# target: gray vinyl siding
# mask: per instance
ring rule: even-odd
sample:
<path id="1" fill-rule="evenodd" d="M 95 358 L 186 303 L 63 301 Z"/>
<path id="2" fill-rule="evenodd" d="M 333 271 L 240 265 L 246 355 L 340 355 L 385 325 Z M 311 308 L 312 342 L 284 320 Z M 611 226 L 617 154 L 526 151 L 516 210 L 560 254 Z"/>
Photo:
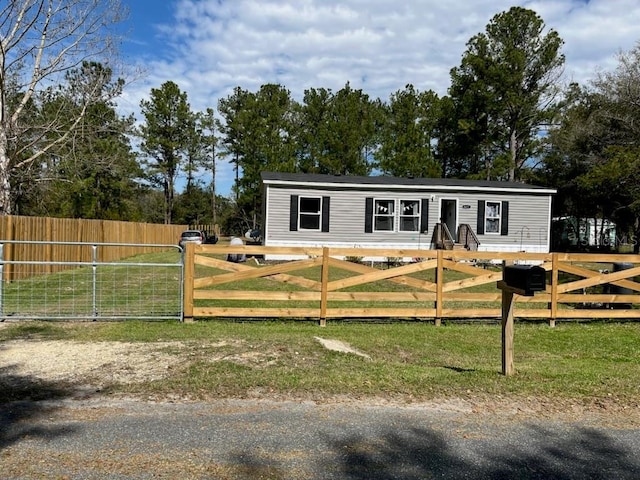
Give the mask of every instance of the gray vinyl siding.
<path id="1" fill-rule="evenodd" d="M 494 245 L 502 247 L 509 246 L 516 250 L 521 250 L 520 245 L 537 245 L 548 247 L 549 243 L 550 207 L 551 197 L 547 195 L 519 194 L 476 193 L 472 194 L 459 195 L 459 206 L 458 210 L 459 224 L 464 223 L 469 224 L 477 235 L 483 250 L 492 250 L 491 246 Z M 478 204 L 479 200 L 490 202 L 509 202 L 508 225 L 508 235 L 504 236 L 499 234 L 478 234 L 476 230 L 478 210 Z M 471 206 L 467 209 L 461 208 L 464 204 Z M 450 199 L 450 194 L 445 196 Z"/>
<path id="2" fill-rule="evenodd" d="M 265 189 L 265 202 L 266 206 L 265 245 L 276 244 L 315 245 L 394 246 L 401 245 L 406 247 L 429 248 L 435 224 L 439 221 L 440 198 L 457 199 L 458 225 L 467 222 L 476 233 L 478 210 L 478 201 L 509 201 L 508 235 L 492 234 L 478 234 L 482 250 L 507 249 L 515 251 L 522 250 L 524 246 L 540 245 L 546 251 L 549 245 L 550 203 L 552 197 L 548 194 L 483 192 L 467 192 L 463 193 L 430 191 L 382 189 L 352 188 L 330 188 L 292 187 L 280 185 L 268 185 Z M 379 232 L 365 233 L 365 204 L 368 197 L 376 199 L 413 200 L 428 199 L 428 233 L 408 232 Z M 328 232 L 302 230 L 290 231 L 290 215 L 291 195 L 318 197 L 330 197 L 330 227 Z"/>
<path id="3" fill-rule="evenodd" d="M 429 194 L 410 192 L 373 191 L 344 189 L 338 190 L 316 189 L 282 188 L 270 186 L 267 190 L 267 215 L 266 242 L 273 241 L 283 241 L 323 243 L 378 244 L 418 242 L 418 232 L 381 232 L 365 233 L 365 204 L 367 196 L 378 199 L 402 199 L 419 201 L 424 198 L 429 198 Z M 315 197 L 329 196 L 331 200 L 330 211 L 330 232 L 304 231 L 306 230 L 289 231 L 290 199 L 292 195 Z M 431 219 L 435 217 L 435 212 L 429 204 L 429 229 L 432 225 Z M 422 242 L 426 235 L 422 235 Z"/>

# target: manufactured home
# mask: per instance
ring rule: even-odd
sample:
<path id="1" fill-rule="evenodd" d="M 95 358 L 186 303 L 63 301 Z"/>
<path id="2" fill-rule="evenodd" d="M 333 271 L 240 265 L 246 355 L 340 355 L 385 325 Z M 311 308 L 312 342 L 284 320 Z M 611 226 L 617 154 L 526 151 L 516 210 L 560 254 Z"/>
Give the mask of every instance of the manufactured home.
<path id="1" fill-rule="evenodd" d="M 263 172 L 264 202 L 263 242 L 265 246 L 318 246 L 381 248 L 442 249 L 464 248 L 470 250 L 545 253 L 549 251 L 551 228 L 551 201 L 556 190 L 519 183 L 433 178 L 400 178 L 384 176 L 344 176 Z"/>

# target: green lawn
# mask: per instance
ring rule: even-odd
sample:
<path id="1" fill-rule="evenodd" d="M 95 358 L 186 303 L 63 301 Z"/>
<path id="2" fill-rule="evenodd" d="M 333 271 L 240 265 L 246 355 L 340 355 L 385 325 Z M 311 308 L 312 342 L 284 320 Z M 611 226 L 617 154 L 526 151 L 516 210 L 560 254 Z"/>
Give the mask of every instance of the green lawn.
<path id="1" fill-rule="evenodd" d="M 168 378 L 142 384 L 110 386 L 112 392 L 163 396 L 171 394 L 194 398 L 267 396 L 302 398 L 318 400 L 338 396 L 361 398 L 380 397 L 416 401 L 454 397 L 493 398 L 505 396 L 516 398 L 542 398 L 547 402 L 573 402 L 589 404 L 600 399 L 626 406 L 637 406 L 640 399 L 640 323 L 559 323 L 554 329 L 543 323 L 515 323 L 515 376 L 505 378 L 501 373 L 501 328 L 498 324 L 450 323 L 439 327 L 423 322 L 382 323 L 332 322 L 325 329 L 312 322 L 252 322 L 214 321 L 193 323 L 132 321 L 112 323 L 71 323 L 19 322 L 0 328 L 0 342 L 16 338 L 73 340 L 87 342 L 179 342 L 172 347 L 160 346 L 165 352 L 189 357 Z M 371 359 L 324 349 L 315 336 L 343 341 L 369 355 Z"/>
<path id="2" fill-rule="evenodd" d="M 543 398 L 548 402 L 569 402 L 590 403 L 600 399 L 637 407 L 640 401 L 640 322 L 561 322 L 553 329 L 544 322 L 515 322 L 515 376 L 507 378 L 501 375 L 501 329 L 498 323 L 448 322 L 438 328 L 431 322 L 388 321 L 382 322 L 329 321 L 326 328 L 319 327 L 316 321 L 250 321 L 216 320 L 183 324 L 175 321 L 77 322 L 18 322 L 5 325 L 0 331 L 0 343 L 15 338 L 72 340 L 86 342 L 155 342 L 163 352 L 180 358 L 179 367 L 167 378 L 142 384 L 125 385 L 113 384 L 108 389 L 115 392 L 162 396 L 171 394 L 193 398 L 271 396 L 317 399 L 340 396 L 360 398 L 381 397 L 415 401 L 453 397 L 486 397 Z M 125 277 L 105 269 L 110 281 L 99 282 L 105 296 L 117 285 L 124 287 L 131 302 L 146 312 L 167 295 L 162 288 L 179 283 L 167 274 L 158 279 L 146 269 L 132 265 Z M 86 296 L 86 268 L 47 276 L 47 284 L 40 276 L 5 285 L 5 296 L 25 291 L 37 306 L 56 288 L 56 301 Z M 340 340 L 369 355 L 371 359 L 324 349 L 315 336 Z M 263 279 L 241 282 L 236 288 L 255 290 L 261 287 L 296 289 L 290 285 Z M 494 284 L 474 287 L 477 291 L 495 292 Z M 310 269 L 302 274 L 318 279 L 318 269 Z M 208 275 L 208 269 L 197 267 L 196 276 Z M 117 304 L 125 298 L 116 295 L 110 303 Z M 162 262 L 165 258 L 163 253 L 152 261 Z M 176 342 L 171 348 L 157 342 Z M 334 270 L 335 276 L 351 274 Z M 455 272 L 445 272 L 449 276 L 463 276 Z M 474 303 L 464 303 L 463 307 L 474 308 Z M 418 274 L 430 278 L 432 271 Z M 0 387 L 4 370 L 0 365 Z M 369 285 L 361 288 L 378 289 Z"/>

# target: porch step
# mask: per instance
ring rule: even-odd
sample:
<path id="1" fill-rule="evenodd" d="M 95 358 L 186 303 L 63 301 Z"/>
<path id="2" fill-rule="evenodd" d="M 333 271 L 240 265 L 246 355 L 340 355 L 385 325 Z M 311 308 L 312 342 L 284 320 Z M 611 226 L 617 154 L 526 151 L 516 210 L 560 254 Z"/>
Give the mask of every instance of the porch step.
<path id="1" fill-rule="evenodd" d="M 459 243 L 454 243 L 453 241 L 449 240 L 445 240 L 443 241 L 444 249 L 447 250 L 466 250 L 465 246 L 463 244 Z"/>

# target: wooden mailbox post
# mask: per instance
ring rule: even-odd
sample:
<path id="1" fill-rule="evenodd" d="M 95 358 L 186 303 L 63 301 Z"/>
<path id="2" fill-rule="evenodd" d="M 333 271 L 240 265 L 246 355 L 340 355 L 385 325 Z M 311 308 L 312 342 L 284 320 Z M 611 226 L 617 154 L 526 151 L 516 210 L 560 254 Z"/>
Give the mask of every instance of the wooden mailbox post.
<path id="1" fill-rule="evenodd" d="M 504 266 L 503 275 L 503 280 L 497 282 L 497 286 L 502 292 L 502 373 L 506 376 L 511 376 L 514 372 L 513 354 L 514 350 L 514 295 L 533 296 L 536 291 L 543 291 L 546 286 L 546 273 L 543 268 L 534 266 L 516 265 Z"/>

